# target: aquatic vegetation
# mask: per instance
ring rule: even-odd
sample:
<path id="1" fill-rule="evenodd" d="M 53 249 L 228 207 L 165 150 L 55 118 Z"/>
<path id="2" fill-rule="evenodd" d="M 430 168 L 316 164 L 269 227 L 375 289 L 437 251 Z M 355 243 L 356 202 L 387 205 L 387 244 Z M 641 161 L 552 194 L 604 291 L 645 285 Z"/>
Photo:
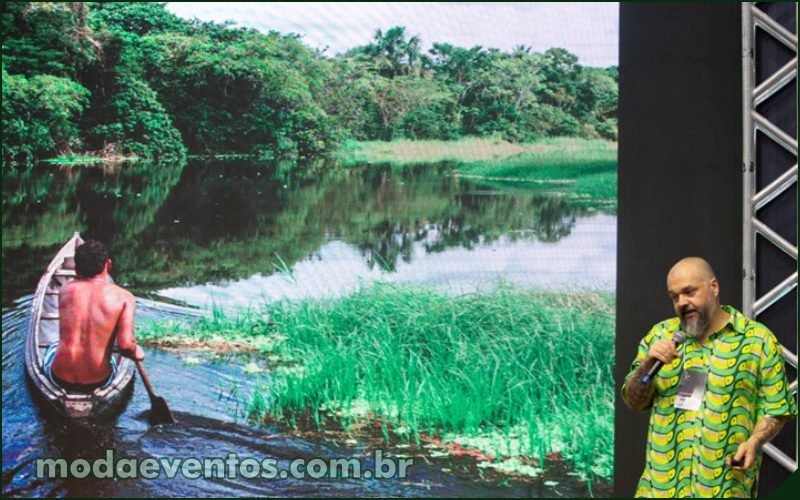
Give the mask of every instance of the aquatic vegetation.
<path id="1" fill-rule="evenodd" d="M 373 164 L 391 163 L 393 165 L 400 165 L 448 161 L 496 161 L 528 151 L 532 148 L 528 145 L 510 142 L 499 138 L 467 137 L 456 140 L 412 140 L 402 139 L 390 141 L 344 141 L 337 152 L 337 156 L 342 166 L 348 167 L 362 165 L 366 163 Z"/>
<path id="2" fill-rule="evenodd" d="M 517 158 L 521 155 L 534 155 L 545 156 L 592 152 L 616 159 L 617 143 L 603 140 L 593 140 L 570 137 L 543 138 L 536 142 L 524 143 L 511 142 L 498 137 L 464 137 L 456 140 L 413 140 L 401 139 L 390 141 L 344 141 L 337 152 L 337 157 L 341 165 L 346 167 L 367 164 L 384 164 L 401 165 L 450 161 L 461 162 L 469 164 L 483 162 L 495 163 Z"/>
<path id="3" fill-rule="evenodd" d="M 613 442 L 613 300 L 610 294 L 525 292 L 505 285 L 487 293 L 452 297 L 424 288 L 378 285 L 339 300 L 270 308 L 271 328 L 288 338 L 276 351 L 302 361 L 305 370 L 288 373 L 277 371 L 267 397 L 269 414 L 274 417 L 308 412 L 315 415 L 322 408 L 338 408 L 341 420 L 372 418 L 408 429 L 409 440 L 420 442 L 420 434 L 478 436 L 499 433 L 509 444 L 515 435 L 525 436 L 517 450 L 494 443 L 490 450 L 495 456 L 516 454 L 537 459 L 542 467 L 548 453 L 558 452 L 586 476 L 610 477 Z M 366 403 L 370 412 L 352 411 L 352 405 Z"/>
<path id="4" fill-rule="evenodd" d="M 563 139 L 546 139 L 541 142 L 540 149 L 523 153 L 499 162 L 474 162 L 462 164 L 458 168 L 460 175 L 465 176 L 476 182 L 502 189 L 517 188 L 528 185 L 532 187 L 541 186 L 564 193 L 572 198 L 583 197 L 593 200 L 607 200 L 611 206 L 616 207 L 617 187 L 617 152 L 616 143 L 595 140 Z"/>
<path id="5" fill-rule="evenodd" d="M 220 351 L 233 352 L 254 351 L 267 356 L 268 360 L 278 344 L 284 341 L 285 337 L 268 331 L 268 324 L 262 312 L 251 310 L 239 311 L 235 314 L 226 314 L 220 307 L 214 307 L 208 315 L 197 318 L 190 318 L 185 321 L 171 320 L 152 320 L 142 322 L 137 328 L 137 339 L 143 343 L 165 347 L 177 346 L 210 347 Z"/>
<path id="6" fill-rule="evenodd" d="M 251 406 L 251 416 L 281 420 L 293 426 L 304 415 L 321 428 L 332 418 L 344 427 L 371 421 L 380 424 L 386 437 L 392 434 L 419 444 L 425 437 L 437 436 L 482 450 L 498 460 L 522 456 L 541 469 L 555 453 L 588 480 L 594 477 L 610 478 L 613 472 L 613 419 L 614 307 L 612 294 L 588 292 L 532 292 L 501 284 L 492 290 L 454 297 L 423 287 L 378 284 L 341 299 L 312 302 L 270 304 L 263 313 L 249 312 L 228 319 L 220 312 L 190 330 L 177 328 L 172 331 L 201 338 L 224 338 L 258 345 L 263 341 L 282 364 L 272 370 L 272 385 L 260 389 Z"/>

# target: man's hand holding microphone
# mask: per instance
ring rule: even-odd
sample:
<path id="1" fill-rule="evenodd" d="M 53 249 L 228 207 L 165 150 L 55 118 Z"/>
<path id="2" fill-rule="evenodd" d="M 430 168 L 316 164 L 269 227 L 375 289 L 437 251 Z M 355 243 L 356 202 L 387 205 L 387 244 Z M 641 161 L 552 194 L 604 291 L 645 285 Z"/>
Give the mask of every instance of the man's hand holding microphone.
<path id="1" fill-rule="evenodd" d="M 650 362 L 647 372 L 642 378 L 643 384 L 649 384 L 655 375 L 661 368 L 664 364 L 670 364 L 674 359 L 678 357 L 678 348 L 685 340 L 685 334 L 680 331 L 674 333 L 672 340 L 659 340 L 652 345 L 649 351 L 646 359 L 643 365 Z"/>
<path id="2" fill-rule="evenodd" d="M 633 410 L 642 411 L 649 407 L 652 401 L 655 387 L 651 382 L 663 365 L 670 363 L 679 356 L 678 348 L 685 340 L 685 334 L 680 331 L 674 333 L 672 340 L 664 339 L 654 342 L 651 346 L 645 358 L 634 375 L 627 383 L 627 403 Z"/>

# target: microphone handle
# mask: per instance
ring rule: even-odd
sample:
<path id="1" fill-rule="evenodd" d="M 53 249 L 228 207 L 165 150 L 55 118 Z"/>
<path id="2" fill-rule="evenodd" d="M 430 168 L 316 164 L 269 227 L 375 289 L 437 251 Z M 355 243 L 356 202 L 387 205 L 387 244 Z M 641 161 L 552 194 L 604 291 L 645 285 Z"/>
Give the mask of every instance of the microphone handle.
<path id="1" fill-rule="evenodd" d="M 654 364 L 642 378 L 641 380 L 645 385 L 650 383 L 652 379 L 655 375 L 662 367 L 664 363 L 660 360 L 657 360 Z"/>
<path id="2" fill-rule="evenodd" d="M 641 382 L 646 385 L 650 383 L 658 371 L 663 367 L 664 363 L 660 360 L 656 360 L 656 361 L 646 374 L 641 378 Z M 677 331 L 673 339 L 674 344 L 677 349 L 685 340 L 685 334 L 681 331 Z"/>

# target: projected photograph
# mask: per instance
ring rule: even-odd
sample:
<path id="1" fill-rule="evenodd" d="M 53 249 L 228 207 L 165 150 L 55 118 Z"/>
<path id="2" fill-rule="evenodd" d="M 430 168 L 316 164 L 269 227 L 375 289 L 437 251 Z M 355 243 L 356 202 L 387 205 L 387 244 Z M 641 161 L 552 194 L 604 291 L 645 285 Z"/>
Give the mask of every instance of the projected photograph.
<path id="1" fill-rule="evenodd" d="M 13 497 L 220 496 L 480 496 L 503 497 L 610 496 L 614 470 L 614 352 L 617 202 L 618 4 L 577 3 L 15 3 L 2 4 L 3 180 L 3 495 Z"/>

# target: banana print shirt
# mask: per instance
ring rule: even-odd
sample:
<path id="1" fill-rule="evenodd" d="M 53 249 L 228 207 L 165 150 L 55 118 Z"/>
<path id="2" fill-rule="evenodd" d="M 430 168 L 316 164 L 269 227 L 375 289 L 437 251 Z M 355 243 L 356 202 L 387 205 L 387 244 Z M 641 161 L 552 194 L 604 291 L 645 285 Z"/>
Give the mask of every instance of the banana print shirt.
<path id="1" fill-rule="evenodd" d="M 750 437 L 756 423 L 765 416 L 797 415 L 797 405 L 787 383 L 781 347 L 773 333 L 761 324 L 749 319 L 730 306 L 723 306 L 723 310 L 730 314 L 730 319 L 721 330 L 709 336 L 704 346 L 693 338 L 688 338 L 679 350 L 680 357 L 662 368 L 654 379 L 656 385 L 649 426 L 645 468 L 634 495 L 638 497 L 749 497 L 757 495 L 757 478 L 762 456 L 759 451 L 755 464 L 745 472 L 726 467 L 726 457 L 735 455 L 739 445 Z M 696 411 L 676 409 L 674 405 L 682 373 L 689 368 L 708 373 L 702 406 Z M 627 382 L 645 358 L 651 344 L 662 339 L 672 339 L 673 334 L 680 329 L 680 319 L 675 317 L 655 325 L 640 343 L 637 355 L 621 391 L 624 399 Z"/>

